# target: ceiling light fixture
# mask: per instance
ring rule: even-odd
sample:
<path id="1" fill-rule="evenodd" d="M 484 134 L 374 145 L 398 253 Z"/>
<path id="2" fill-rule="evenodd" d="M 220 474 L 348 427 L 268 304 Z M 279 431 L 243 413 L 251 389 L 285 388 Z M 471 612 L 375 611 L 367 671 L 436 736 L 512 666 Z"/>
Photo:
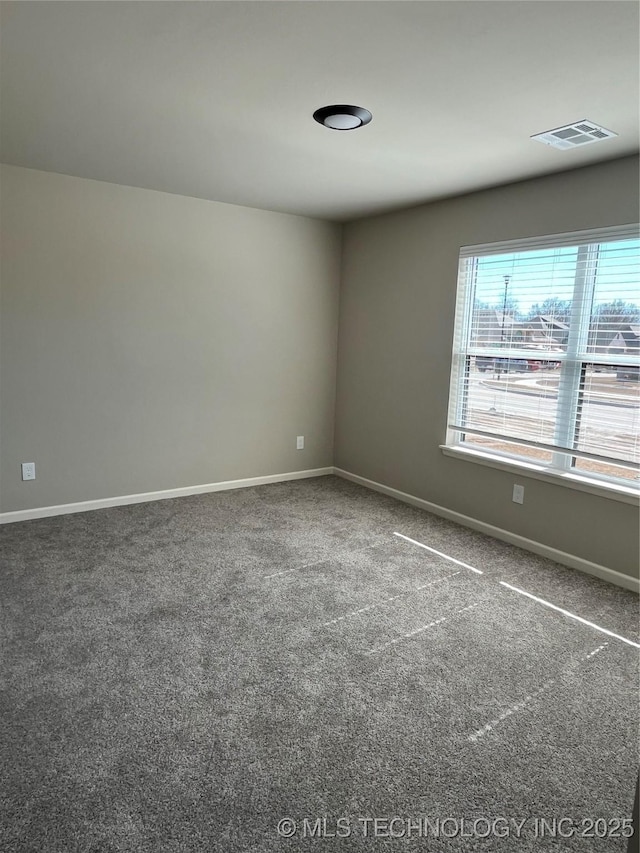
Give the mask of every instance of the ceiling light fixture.
<path id="1" fill-rule="evenodd" d="M 314 112 L 313 117 L 317 122 L 328 128 L 342 131 L 355 129 L 363 126 L 369 123 L 372 118 L 372 114 L 367 110 L 361 107 L 350 105 L 331 105 L 320 108 Z"/>

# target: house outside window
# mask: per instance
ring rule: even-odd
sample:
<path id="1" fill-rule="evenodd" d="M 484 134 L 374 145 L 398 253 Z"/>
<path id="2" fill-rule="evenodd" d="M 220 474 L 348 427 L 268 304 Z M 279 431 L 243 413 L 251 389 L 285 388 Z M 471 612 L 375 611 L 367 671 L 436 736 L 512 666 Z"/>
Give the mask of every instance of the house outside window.
<path id="1" fill-rule="evenodd" d="M 589 480 L 610 488 L 638 489 L 640 460 L 640 239 L 637 225 L 462 248 L 460 258 L 446 448 L 464 451 L 476 461 L 492 459 L 557 476 Z"/>

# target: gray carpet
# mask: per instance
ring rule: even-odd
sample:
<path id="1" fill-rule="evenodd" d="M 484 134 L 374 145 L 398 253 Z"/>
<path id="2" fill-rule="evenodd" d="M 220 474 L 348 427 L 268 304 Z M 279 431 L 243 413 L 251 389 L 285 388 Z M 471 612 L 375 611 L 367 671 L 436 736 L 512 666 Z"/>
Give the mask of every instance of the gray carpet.
<path id="1" fill-rule="evenodd" d="M 2 566 L 0 769 L 0 850 L 61 852 L 158 851 L 431 851 L 627 850 L 618 820 L 630 818 L 638 763 L 637 720 L 638 688 L 637 649 L 499 585 L 503 580 L 638 642 L 637 596 L 332 476 L 7 525 L 0 530 Z M 483 571 L 482 576 L 398 537 L 396 531 Z"/>

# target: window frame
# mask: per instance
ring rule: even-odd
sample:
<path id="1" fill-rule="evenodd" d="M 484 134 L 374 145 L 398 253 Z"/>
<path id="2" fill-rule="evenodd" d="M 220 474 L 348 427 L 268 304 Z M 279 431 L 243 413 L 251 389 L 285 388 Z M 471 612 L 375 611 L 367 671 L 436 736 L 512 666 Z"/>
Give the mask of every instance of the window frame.
<path id="1" fill-rule="evenodd" d="M 629 357 L 587 351 L 586 339 L 589 333 L 596 279 L 599 244 L 640 238 L 640 225 L 634 223 L 616 226 L 461 247 L 459 255 L 447 425 L 445 443 L 439 447 L 446 455 L 503 469 L 521 472 L 526 475 L 636 504 L 640 493 L 640 481 L 631 482 L 622 477 L 591 472 L 580 472 L 576 467 L 576 460 L 587 457 L 613 465 L 620 464 L 620 460 L 579 450 L 575 445 L 576 427 L 579 422 L 586 364 L 629 364 Z M 486 256 L 560 248 L 571 247 L 577 250 L 576 275 L 566 351 L 553 354 L 561 364 L 557 401 L 557 415 L 554 425 L 554 447 L 542 443 L 538 445 L 551 453 L 551 462 L 535 463 L 523 456 L 495 449 L 474 447 L 463 440 L 466 434 L 482 434 L 478 429 L 461 427 L 466 421 L 471 360 L 479 357 L 469 339 L 474 307 L 473 264 Z M 498 348 L 482 347 L 482 354 L 490 358 L 527 358 L 527 349 Z M 487 436 L 518 445 L 507 435 L 487 432 Z M 621 467 L 636 469 L 638 465 L 622 463 Z M 533 350 L 529 357 L 536 359 Z"/>

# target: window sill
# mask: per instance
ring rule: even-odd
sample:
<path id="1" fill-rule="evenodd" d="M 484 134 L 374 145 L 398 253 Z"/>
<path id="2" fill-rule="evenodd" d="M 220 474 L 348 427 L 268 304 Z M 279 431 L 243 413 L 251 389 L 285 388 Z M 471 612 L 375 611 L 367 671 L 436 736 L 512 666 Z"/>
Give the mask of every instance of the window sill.
<path id="1" fill-rule="evenodd" d="M 439 445 L 444 455 L 505 471 L 517 473 L 535 479 L 585 492 L 609 499 L 637 506 L 640 497 L 636 489 L 613 483 L 609 484 L 573 473 L 553 471 L 543 466 L 516 460 L 512 460 L 475 450 L 455 446 Z"/>

